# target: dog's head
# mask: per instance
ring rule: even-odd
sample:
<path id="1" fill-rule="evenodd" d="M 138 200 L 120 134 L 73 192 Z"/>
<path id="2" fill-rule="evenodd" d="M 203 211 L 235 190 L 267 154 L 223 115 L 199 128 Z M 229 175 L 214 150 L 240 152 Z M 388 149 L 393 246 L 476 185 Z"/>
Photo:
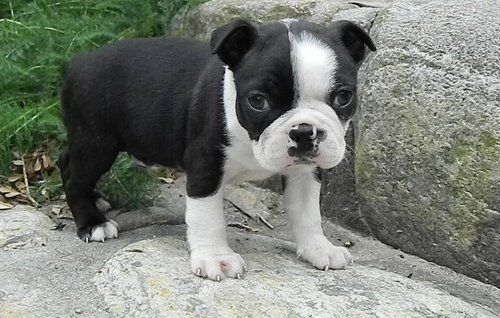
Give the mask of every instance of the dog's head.
<path id="1" fill-rule="evenodd" d="M 334 22 L 329 28 L 303 21 L 288 20 L 262 26 L 258 28 L 245 21 L 237 20 L 212 32 L 211 48 L 228 67 L 233 72 L 236 91 L 236 115 L 241 126 L 247 131 L 252 143 L 254 156 L 262 167 L 278 173 L 291 166 L 302 164 L 313 165 L 327 169 L 339 164 L 344 156 L 345 148 L 344 136 L 349 122 L 356 110 L 356 85 L 358 68 L 364 57 L 365 45 L 373 51 L 375 47 L 368 34 L 354 23 L 346 21 Z"/>

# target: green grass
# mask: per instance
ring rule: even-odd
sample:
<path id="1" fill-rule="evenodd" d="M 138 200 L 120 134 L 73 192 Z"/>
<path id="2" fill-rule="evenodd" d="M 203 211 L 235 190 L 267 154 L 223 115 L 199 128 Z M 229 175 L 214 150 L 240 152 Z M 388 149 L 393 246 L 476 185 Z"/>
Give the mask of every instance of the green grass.
<path id="1" fill-rule="evenodd" d="M 76 53 L 95 49 L 105 44 L 125 38 L 163 35 L 164 26 L 178 10 L 202 2 L 198 0 L 140 0 L 86 0 L 82 1 L 66 0 L 38 0 L 32 1 L 14 0 L 1 2 L 0 7 L 0 176 L 7 177 L 14 150 L 23 153 L 31 151 L 41 144 L 51 144 L 50 153 L 55 160 L 65 142 L 65 132 L 60 119 L 60 106 L 59 99 L 61 72 L 63 65 Z M 130 162 L 122 158 L 109 176 L 109 186 L 104 183 L 103 187 L 112 195 L 119 192 L 124 193 L 134 199 L 147 195 L 152 179 L 130 167 Z M 53 193 L 60 191 L 60 185 L 54 176 L 49 176 L 46 181 Z M 40 186 L 35 185 L 33 193 L 40 193 Z M 124 200 L 130 202 L 135 200 Z"/>

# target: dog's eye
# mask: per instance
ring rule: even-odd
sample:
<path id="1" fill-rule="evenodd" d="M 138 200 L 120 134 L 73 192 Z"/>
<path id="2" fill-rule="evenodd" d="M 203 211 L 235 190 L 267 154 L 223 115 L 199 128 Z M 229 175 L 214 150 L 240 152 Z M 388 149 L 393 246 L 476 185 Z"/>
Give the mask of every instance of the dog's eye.
<path id="1" fill-rule="evenodd" d="M 336 108 L 342 108 L 348 105 L 349 105 L 352 100 L 353 96 L 353 92 L 348 90 L 340 90 L 334 94 L 333 99 L 332 106 Z"/>
<path id="2" fill-rule="evenodd" d="M 264 95 L 258 93 L 250 95 L 247 99 L 249 105 L 253 108 L 257 110 L 264 110 L 268 108 L 269 108 L 268 102 L 267 101 Z"/>

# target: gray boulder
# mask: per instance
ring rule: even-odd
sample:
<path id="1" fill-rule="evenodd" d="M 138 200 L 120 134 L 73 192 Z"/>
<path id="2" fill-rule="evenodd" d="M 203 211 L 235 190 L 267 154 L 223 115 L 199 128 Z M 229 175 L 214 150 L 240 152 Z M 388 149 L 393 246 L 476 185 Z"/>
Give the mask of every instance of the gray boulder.
<path id="1" fill-rule="evenodd" d="M 324 220 L 325 235 L 338 244 L 348 241 L 356 263 L 346 271 L 321 272 L 296 259 L 286 224 L 286 218 L 279 206 L 274 208 L 269 220 L 275 226 L 272 230 L 250 219 L 247 223 L 259 233 L 232 227 L 228 228 L 229 244 L 247 260 L 249 272 L 244 280 L 226 280 L 219 284 L 199 279 L 190 274 L 184 225 L 153 225 L 121 232 L 119 239 L 85 244 L 76 236 L 74 222 L 70 220 L 61 220 L 65 226 L 53 231 L 48 231 L 46 222 L 33 222 L 28 214 L 16 219 L 19 227 L 29 227 L 34 233 L 47 231 L 47 237 L 43 244 L 23 245 L 27 248 L 11 248 L 0 251 L 0 317 L 161 317 L 252 316 L 279 316 L 290 313 L 289 317 L 307 316 L 350 317 L 395 316 L 430 317 L 494 317 L 500 309 L 500 289 L 477 281 L 445 268 L 389 247 L 371 238 L 363 237 Z M 244 184 L 239 196 L 228 196 L 251 216 L 262 211 L 258 200 L 266 205 L 281 200 L 280 195 Z M 177 189 L 162 192 L 164 197 L 179 201 Z M 44 216 L 29 207 L 16 207 L 17 212 L 24 210 Z M 227 209 L 228 219 L 233 219 L 238 212 Z M 178 212 L 164 207 L 164 215 Z M 158 215 L 153 218 L 154 223 L 161 221 Z M 164 221 L 178 221 L 165 216 Z M 132 228 L 140 224 L 131 221 Z M 137 211 L 128 217 L 136 218 Z M 116 219 L 123 218 L 125 214 L 119 214 Z"/>
<path id="2" fill-rule="evenodd" d="M 364 27 L 368 28 L 380 8 L 385 6 L 392 1 L 367 1 L 354 4 L 349 1 L 335 0 L 288 0 L 284 1 L 278 0 L 212 0 L 174 17 L 167 27 L 167 32 L 174 35 L 187 36 L 202 39 L 208 39 L 215 28 L 238 18 L 247 19 L 259 23 L 277 21 L 286 18 L 293 18 L 304 19 L 322 24 L 328 24 L 334 20 L 347 19 L 357 22 Z"/>
<path id="3" fill-rule="evenodd" d="M 385 11 L 380 12 L 370 32 L 379 51 L 366 61 L 361 72 L 361 110 L 358 114 L 355 166 L 356 185 L 361 201 L 361 214 L 369 228 L 369 232 L 388 244 L 493 284 L 500 286 L 500 36 L 500 2 L 494 0 L 426 1 L 401 0 Z"/>
<path id="4" fill-rule="evenodd" d="M 201 279 L 191 274 L 187 263 L 189 259 L 185 240 L 173 237 L 141 241 L 128 246 L 114 255 L 95 276 L 94 281 L 97 290 L 101 293 L 110 313 L 117 317 L 260 317 L 367 317 L 378 316 L 397 317 L 402 315 L 416 317 L 495 317 L 494 313 L 481 306 L 469 303 L 440 290 L 433 288 L 430 284 L 418 282 L 399 275 L 386 272 L 375 268 L 355 265 L 344 271 L 333 271 L 325 272 L 306 267 L 294 257 L 293 244 L 257 235 L 243 235 L 233 236 L 237 250 L 244 250 L 243 256 L 247 262 L 249 269 L 245 279 L 239 280 L 229 279 L 219 283 Z"/>
<path id="5" fill-rule="evenodd" d="M 0 249 L 4 250 L 11 249 L 25 248 L 35 246 L 40 246 L 46 243 L 51 231 L 55 225 L 45 214 L 37 211 L 33 208 L 26 206 L 16 206 L 14 208 L 0 212 Z"/>

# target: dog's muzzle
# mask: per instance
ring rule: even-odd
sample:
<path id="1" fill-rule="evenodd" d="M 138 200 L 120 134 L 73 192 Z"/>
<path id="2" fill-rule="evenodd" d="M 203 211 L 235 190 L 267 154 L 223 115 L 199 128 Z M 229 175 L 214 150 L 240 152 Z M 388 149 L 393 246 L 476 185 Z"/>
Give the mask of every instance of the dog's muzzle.
<path id="1" fill-rule="evenodd" d="M 289 147 L 287 151 L 289 156 L 296 158 L 296 163 L 306 163 L 311 161 L 318 156 L 319 144 L 322 141 L 326 138 L 326 134 L 324 130 L 318 129 L 312 125 L 306 123 L 302 123 L 293 127 L 289 132 L 289 136 L 292 141 L 297 144 Z"/>
<path id="2" fill-rule="evenodd" d="M 311 165 L 326 169 L 332 168 L 342 160 L 345 150 L 344 129 L 340 120 L 334 111 L 330 106 L 320 102 L 308 102 L 307 107 L 303 105 L 290 110 L 281 116 L 268 126 L 260 136 L 259 140 L 252 142 L 254 156 L 263 168 L 275 172 L 280 172 L 296 165 Z"/>

